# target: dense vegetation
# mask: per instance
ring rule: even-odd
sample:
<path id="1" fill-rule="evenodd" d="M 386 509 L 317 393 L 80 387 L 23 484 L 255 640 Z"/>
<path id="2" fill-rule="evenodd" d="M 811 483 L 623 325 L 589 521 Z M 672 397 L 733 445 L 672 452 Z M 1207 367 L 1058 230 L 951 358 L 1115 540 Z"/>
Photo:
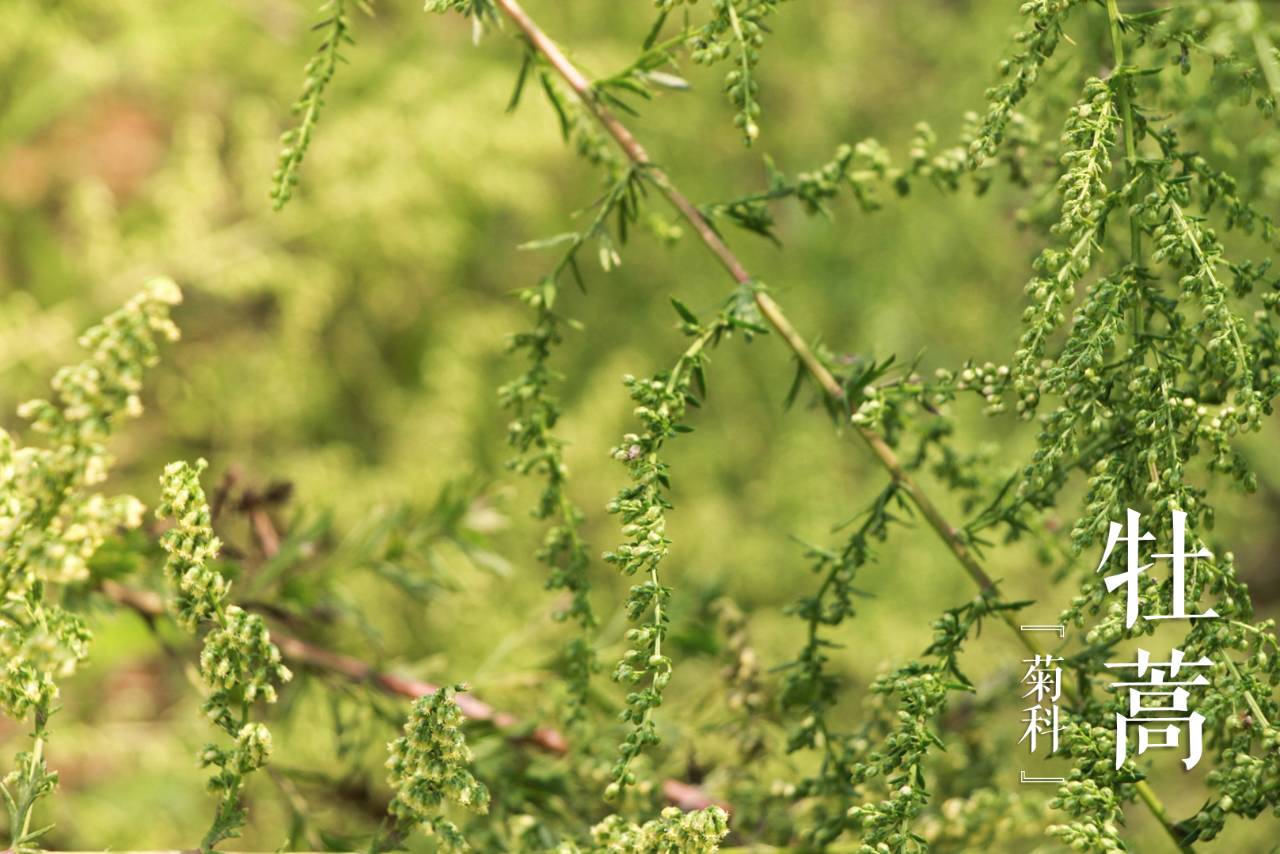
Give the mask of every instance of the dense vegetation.
<path id="1" fill-rule="evenodd" d="M 427 12 L 330 0 L 315 14 L 283 3 L 208 9 L 20 1 L 8 15 L 0 129 L 4 237 L 1 360 L 15 417 L 0 434 L 0 609 L 8 845 L 15 849 L 184 847 L 313 850 L 691 851 L 775 846 L 800 850 L 1263 850 L 1280 828 L 1280 659 L 1271 568 L 1280 286 L 1272 271 L 1280 61 L 1263 4 L 1048 0 L 828 6 L 760 0 L 620 4 L 591 11 L 507 0 L 428 0 Z M 1188 773 L 1171 750 L 1114 760 L 1114 716 L 1127 705 L 1106 668 L 1142 647 L 1205 661 L 1211 677 L 1192 699 L 1205 722 L 1204 759 Z M 1145 615 L 1214 610 L 1217 619 L 1137 622 L 1098 570 L 1110 529 L 1134 508 L 1163 548 L 1185 512 L 1187 550 L 1208 549 L 1180 588 L 1164 571 L 1144 575 L 1131 602 Z M 1041 762 L 1019 748 L 1025 658 L 1062 656 L 1064 725 L 1058 755 Z M 1066 625 L 1066 638 L 1021 631 L 1026 623 Z M 1061 785 L 1019 783 L 1019 770 L 1065 778 Z"/>

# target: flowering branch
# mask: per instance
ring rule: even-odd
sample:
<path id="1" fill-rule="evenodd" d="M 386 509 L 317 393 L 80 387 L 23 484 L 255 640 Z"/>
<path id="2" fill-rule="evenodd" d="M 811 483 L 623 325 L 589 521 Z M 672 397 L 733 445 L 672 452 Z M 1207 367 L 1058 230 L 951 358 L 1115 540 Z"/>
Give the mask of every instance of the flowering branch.
<path id="1" fill-rule="evenodd" d="M 49 721 L 59 695 L 57 680 L 72 674 L 87 656 L 91 635 L 82 618 L 63 606 L 61 593 L 65 586 L 88 577 L 90 560 L 112 531 L 137 527 L 142 521 L 142 504 L 130 495 L 105 496 L 90 489 L 106 479 L 113 461 L 105 444 L 121 421 L 141 415 L 140 393 L 143 371 L 158 361 L 158 339 L 175 340 L 179 334 L 168 313 L 182 298 L 172 280 L 158 279 L 82 336 L 79 343 L 91 352 L 81 363 L 60 369 L 53 379 L 54 400 L 32 400 L 19 407 L 19 414 L 48 439 L 49 447 L 21 446 L 0 428 L 0 652 L 6 663 L 0 674 L 0 709 L 15 720 L 33 719 L 32 748 L 17 755 L 17 768 L 5 777 L 0 791 L 9 812 L 9 845 L 16 851 L 31 850 L 50 827 L 35 827 L 32 820 L 37 802 L 56 788 L 57 774 L 48 770 L 44 754 Z"/>
<path id="2" fill-rule="evenodd" d="M 210 790 L 222 797 L 213 823 L 200 846 L 206 852 L 222 840 L 237 836 L 247 817 L 239 799 L 248 774 L 265 766 L 271 751 L 271 735 L 263 723 L 250 721 L 250 706 L 259 698 L 270 704 L 277 700 L 276 684 L 289 681 L 292 675 L 282 662 L 279 648 L 272 642 L 263 618 L 227 602 L 231 583 L 207 562 L 217 557 L 221 544 L 212 529 L 211 513 L 198 477 L 208 465 L 202 458 L 194 466 L 181 461 L 168 465 L 161 479 L 163 494 L 156 516 L 172 518 L 176 524 L 161 537 L 161 546 L 169 555 L 165 568 L 177 621 L 192 634 L 203 625 L 213 626 L 205 637 L 200 659 L 200 673 L 210 693 L 202 707 L 206 715 L 235 741 L 231 748 L 208 744 L 200 756 L 201 766 L 217 768 L 209 783 Z"/>
<path id="3" fill-rule="evenodd" d="M 773 327 L 824 394 L 849 418 L 849 398 L 846 390 L 786 318 L 779 305 L 763 289 L 753 286 L 754 278 L 699 211 L 676 187 L 663 169 L 652 162 L 643 146 L 597 96 L 595 88 L 527 14 L 517 0 L 493 0 L 499 9 L 512 21 L 530 43 L 560 75 L 595 119 L 633 163 L 644 167 L 646 177 L 689 224 L 704 245 L 737 284 L 752 287 L 754 301 L 765 320 Z M 871 429 L 855 424 L 855 428 L 878 461 L 909 498 L 958 563 L 984 594 L 992 594 L 997 587 L 962 537 L 959 529 L 949 523 L 926 493 L 908 473 L 888 443 Z M 1181 850 L 1190 850 L 1154 792 L 1143 779 L 1134 783 L 1137 793 Z M 1038 645 L 1021 631 L 1011 611 L 1002 609 L 998 615 L 1033 655 L 1043 654 Z M 1069 1 L 1046 4 L 1048 14 L 1058 15 L 1074 3 Z M 1019 82 L 1024 89 L 1034 77 L 1034 70 Z M 1054 39 L 1061 33 L 1060 25 L 1055 22 Z"/>

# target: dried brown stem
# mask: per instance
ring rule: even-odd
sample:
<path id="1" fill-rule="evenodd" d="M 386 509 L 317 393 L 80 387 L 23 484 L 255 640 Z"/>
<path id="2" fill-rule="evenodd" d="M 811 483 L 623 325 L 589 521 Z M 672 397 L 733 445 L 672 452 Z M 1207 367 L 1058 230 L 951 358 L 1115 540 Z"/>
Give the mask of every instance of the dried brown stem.
<path id="1" fill-rule="evenodd" d="M 287 634 L 273 632 L 272 637 L 285 659 L 292 664 L 339 676 L 353 682 L 373 685 L 390 695 L 413 699 L 433 694 L 440 688 L 435 683 L 384 672 L 359 659 L 322 648 Z M 100 591 L 113 602 L 128 608 L 151 625 L 166 614 L 162 597 L 154 592 L 128 587 L 111 580 L 103 580 Z M 454 700 L 469 721 L 489 723 L 499 730 L 522 730 L 525 726 L 517 716 L 495 708 L 471 694 L 456 694 Z M 663 794 L 667 801 L 684 809 L 695 809 L 715 804 L 730 811 L 728 804 L 713 798 L 698 786 L 674 778 L 663 781 Z M 537 726 L 526 734 L 517 734 L 514 740 L 529 744 L 555 755 L 565 755 L 570 747 L 563 734 L 554 728 Z"/>
<path id="2" fill-rule="evenodd" d="M 384 672 L 359 659 L 322 648 L 290 635 L 275 631 L 271 635 L 282 654 L 291 664 L 339 676 L 353 682 L 373 685 L 388 694 L 412 699 L 436 693 L 439 686 L 431 682 Z M 134 589 L 106 579 L 99 589 L 111 600 L 130 609 L 145 620 L 153 621 L 166 614 L 162 597 L 150 591 Z M 465 717 L 472 721 L 489 723 L 501 730 L 518 730 L 524 726 L 515 715 L 499 710 L 470 694 L 458 694 L 455 700 Z M 547 727 L 536 727 L 530 732 L 517 738 L 556 755 L 564 755 L 568 749 L 568 743 L 560 731 Z"/>

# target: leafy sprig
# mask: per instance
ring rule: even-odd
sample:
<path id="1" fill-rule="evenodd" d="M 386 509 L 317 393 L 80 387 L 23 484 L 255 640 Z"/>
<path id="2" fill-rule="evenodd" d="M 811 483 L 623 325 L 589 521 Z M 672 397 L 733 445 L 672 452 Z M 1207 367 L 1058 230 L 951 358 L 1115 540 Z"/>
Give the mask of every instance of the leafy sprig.
<path id="1" fill-rule="evenodd" d="M 107 496 L 93 489 L 107 479 L 113 460 L 105 444 L 124 421 L 141 415 L 141 382 L 144 372 L 158 362 L 158 341 L 176 339 L 179 331 L 168 316 L 182 294 L 171 280 L 156 279 L 119 309 L 85 332 L 78 342 L 90 352 L 82 362 L 60 369 L 52 380 L 53 398 L 28 401 L 18 411 L 48 446 L 22 446 L 8 433 L 0 429 L 0 652 L 7 663 L 0 673 L 0 707 L 14 720 L 32 719 L 32 749 L 18 754 L 16 768 L 5 776 L 1 790 L 9 815 L 9 843 L 15 850 L 32 851 L 50 827 L 33 824 L 35 805 L 56 788 L 57 774 L 48 770 L 44 748 L 49 735 L 48 722 L 56 707 L 60 680 L 73 674 L 87 657 L 91 635 L 83 619 L 63 604 L 66 589 L 89 578 L 89 563 L 112 532 L 139 527 L 144 510 L 137 499 L 127 495 Z"/>
<path id="2" fill-rule="evenodd" d="M 326 94 L 340 63 L 347 61 L 342 53 L 345 46 L 355 44 L 350 32 L 349 4 L 372 15 L 372 8 L 368 0 L 325 0 L 319 9 L 323 19 L 314 25 L 313 29 L 323 32 L 323 36 L 314 56 L 309 60 L 304 69 L 304 82 L 301 94 L 293 106 L 293 112 L 300 117 L 298 125 L 282 134 L 280 142 L 282 146 L 276 171 L 272 175 L 273 184 L 271 194 L 276 211 L 282 209 L 292 197 L 299 180 L 299 170 L 308 152 L 325 103 Z"/>
<path id="3" fill-rule="evenodd" d="M 683 421 L 689 405 L 697 406 L 706 392 L 705 374 L 708 352 L 725 336 L 739 333 L 749 336 L 763 331 L 751 303 L 733 297 L 712 321 L 704 324 L 683 304 L 673 299 L 683 332 L 693 340 L 671 369 L 643 379 L 628 375 L 623 381 L 637 405 L 633 413 L 643 426 L 643 432 L 625 434 L 610 455 L 626 466 L 630 481 L 608 505 L 607 511 L 620 517 L 625 542 L 603 556 L 605 561 L 616 566 L 626 576 L 640 576 L 642 580 L 631 587 L 626 605 L 627 618 L 637 625 L 626 632 L 630 647 L 614 670 L 614 679 L 630 687 L 622 717 L 632 728 L 622 745 L 605 795 L 612 799 L 637 780 L 630 764 L 647 748 L 660 742 L 652 714 L 662 701 L 662 694 L 671 677 L 672 661 L 662 652 L 669 625 L 671 589 L 660 582 L 659 570 L 671 544 L 666 535 L 666 512 L 672 506 L 667 496 L 671 488 L 668 465 L 660 454 L 666 442 L 693 429 Z"/>
<path id="4" fill-rule="evenodd" d="M 396 849 L 411 830 L 419 830 L 435 839 L 442 851 L 466 851 L 469 847 L 458 827 L 442 816 L 446 804 L 456 804 L 476 813 L 487 813 L 490 797 L 488 789 L 473 776 L 469 768 L 472 756 L 461 730 L 462 712 L 453 698 L 457 692 L 466 690 L 464 685 L 443 688 L 416 701 L 404 725 L 404 734 L 388 745 L 388 780 L 395 793 L 389 808 L 395 826 L 385 839 L 375 842 L 375 851 Z"/>
<path id="5" fill-rule="evenodd" d="M 200 655 L 200 673 L 208 693 L 202 708 L 211 721 L 234 740 L 230 748 L 208 743 L 199 756 L 201 766 L 215 769 L 207 786 L 220 800 L 214 820 L 200 847 L 206 852 L 221 841 L 237 836 L 247 820 L 241 797 L 247 775 L 265 766 L 271 753 L 271 736 L 264 724 L 250 720 L 250 708 L 255 701 L 276 702 L 278 685 L 292 678 L 261 617 L 227 601 L 231 584 L 208 562 L 216 558 L 221 544 L 213 531 L 209 506 L 199 479 L 208 464 L 201 458 L 194 465 L 180 461 L 167 466 L 161 480 L 163 493 L 155 515 L 174 520 L 174 526 L 161 537 L 161 545 L 168 555 L 165 570 L 172 604 L 179 622 L 191 632 L 209 626 Z"/>

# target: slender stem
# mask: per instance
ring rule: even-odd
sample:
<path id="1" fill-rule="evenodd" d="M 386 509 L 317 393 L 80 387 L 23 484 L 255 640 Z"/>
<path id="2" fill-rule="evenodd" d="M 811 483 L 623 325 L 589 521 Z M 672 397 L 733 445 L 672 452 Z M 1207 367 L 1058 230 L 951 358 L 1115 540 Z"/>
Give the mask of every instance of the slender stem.
<path id="1" fill-rule="evenodd" d="M 556 43 L 539 28 L 516 0 L 495 0 L 496 4 L 563 79 L 630 160 L 645 167 L 648 177 L 693 229 L 702 242 L 738 284 L 749 284 L 755 280 L 698 210 L 674 185 L 665 172 L 651 161 L 644 147 L 604 104 L 597 99 L 590 81 L 569 61 Z M 984 594 L 995 592 L 997 586 L 967 546 L 958 529 L 950 525 L 920 486 L 912 479 L 887 443 L 870 429 L 856 428 L 879 462 L 910 497 L 926 521 Z M 760 311 L 825 393 L 847 410 L 848 402 L 843 388 L 790 323 L 778 305 L 768 294 L 756 289 L 754 299 Z M 1134 784 L 1138 794 L 1182 852 L 1192 851 L 1167 815 L 1163 805 L 1144 780 Z M 1006 610 L 1000 614 L 1031 654 L 1043 654 L 1038 645 L 1020 629 L 1016 619 Z M 1109 7 L 1114 7 L 1115 0 L 1108 0 Z"/>
<path id="2" fill-rule="evenodd" d="M 1127 172 L 1127 177 L 1131 182 L 1137 178 L 1138 168 L 1136 145 L 1136 130 L 1128 81 L 1121 80 L 1117 93 L 1120 103 Z M 1116 0 L 1106 0 L 1106 4 L 1114 62 L 1113 75 L 1125 64 L 1125 51 L 1121 27 L 1122 17 Z M 1141 264 L 1142 254 L 1142 240 L 1140 226 L 1130 216 L 1130 262 L 1136 270 Z M 1133 310 L 1133 333 L 1136 346 L 1142 334 L 1143 321 L 1141 300 L 1135 299 Z"/>
<path id="3" fill-rule="evenodd" d="M 1209 281 L 1217 293 L 1224 294 L 1227 290 L 1214 272 L 1214 265 L 1201 246 L 1184 214 L 1180 205 L 1170 197 L 1168 201 L 1179 227 L 1190 244 Z M 1239 363 L 1239 370 L 1246 371 L 1248 365 L 1243 342 L 1239 334 L 1234 314 L 1229 314 L 1228 326 Z"/>
<path id="4" fill-rule="evenodd" d="M 1261 724 L 1264 729 L 1269 729 L 1271 725 L 1266 715 L 1250 691 L 1244 690 L 1245 699 L 1256 721 Z M 1223 661 L 1237 682 L 1243 688 L 1244 684 L 1236 665 L 1225 651 L 1219 651 Z"/>
<path id="5" fill-rule="evenodd" d="M 1110 29 L 1110 34 L 1115 65 L 1113 75 L 1125 64 L 1125 53 L 1122 32 L 1122 17 L 1116 0 L 1106 0 L 1106 5 Z M 1136 163 L 1136 139 L 1133 131 L 1132 106 L 1128 87 L 1121 87 L 1118 93 L 1124 129 L 1124 141 L 1128 166 L 1132 169 Z"/>
<path id="6" fill-rule="evenodd" d="M 1195 851 L 1192 845 L 1183 840 L 1183 835 L 1170 817 L 1165 807 L 1154 791 L 1145 780 L 1140 780 L 1134 784 L 1139 797 L 1162 826 L 1179 851 L 1188 854 Z"/>
<path id="7" fill-rule="evenodd" d="M 33 749 L 28 780 L 28 785 L 33 789 L 38 783 L 37 775 L 42 774 L 44 744 L 45 740 L 44 722 L 47 715 L 42 709 L 36 711 L 36 724 L 37 728 L 34 737 Z M 26 804 L 18 838 L 15 843 L 20 842 L 26 845 L 34 812 L 36 798 L 32 797 Z"/>
<path id="8" fill-rule="evenodd" d="M 591 84 L 565 56 L 558 46 L 534 23 L 515 0 L 495 0 L 499 6 L 575 92 L 584 104 L 632 161 L 645 167 L 649 178 L 694 230 L 705 245 L 738 284 L 750 284 L 755 280 L 699 211 L 674 185 L 663 169 L 654 164 L 643 147 L 630 132 L 595 96 Z M 985 593 L 997 587 L 973 556 L 956 529 L 947 522 L 929 498 L 908 474 L 891 448 L 872 430 L 858 427 L 858 433 L 867 443 L 876 457 L 912 499 L 930 525 L 943 540 L 966 571 Z M 824 392 L 847 408 L 844 389 L 787 319 L 781 308 L 766 292 L 756 290 L 754 299 L 762 315 L 791 349 Z M 1012 624 L 1013 618 L 1006 615 L 1006 620 Z"/>
<path id="9" fill-rule="evenodd" d="M 679 358 L 668 379 L 666 389 L 669 394 L 675 389 L 680 379 L 682 371 L 697 358 L 717 331 L 717 325 L 713 325 L 699 335 Z M 654 589 L 654 635 L 653 656 L 662 656 L 663 621 L 662 598 L 660 594 L 659 578 L 656 565 L 650 565 L 650 579 Z M 657 463 L 657 451 L 649 455 L 652 462 Z M 644 715 L 648 716 L 648 709 Z"/>
<path id="10" fill-rule="evenodd" d="M 433 683 L 380 671 L 362 660 L 325 649 L 284 633 L 273 631 L 272 638 L 286 660 L 293 664 L 332 674 L 357 683 L 369 683 L 388 694 L 414 699 L 435 693 L 439 687 Z M 99 588 L 107 598 L 130 609 L 145 619 L 153 620 L 165 615 L 165 606 L 160 597 L 150 591 L 134 589 L 106 579 Z M 470 694 L 461 694 L 454 699 L 465 716 L 472 721 L 490 722 L 499 730 L 520 730 L 526 726 L 512 714 L 498 710 Z M 554 729 L 539 727 L 520 738 L 554 754 L 566 754 L 568 746 L 564 736 Z"/>

